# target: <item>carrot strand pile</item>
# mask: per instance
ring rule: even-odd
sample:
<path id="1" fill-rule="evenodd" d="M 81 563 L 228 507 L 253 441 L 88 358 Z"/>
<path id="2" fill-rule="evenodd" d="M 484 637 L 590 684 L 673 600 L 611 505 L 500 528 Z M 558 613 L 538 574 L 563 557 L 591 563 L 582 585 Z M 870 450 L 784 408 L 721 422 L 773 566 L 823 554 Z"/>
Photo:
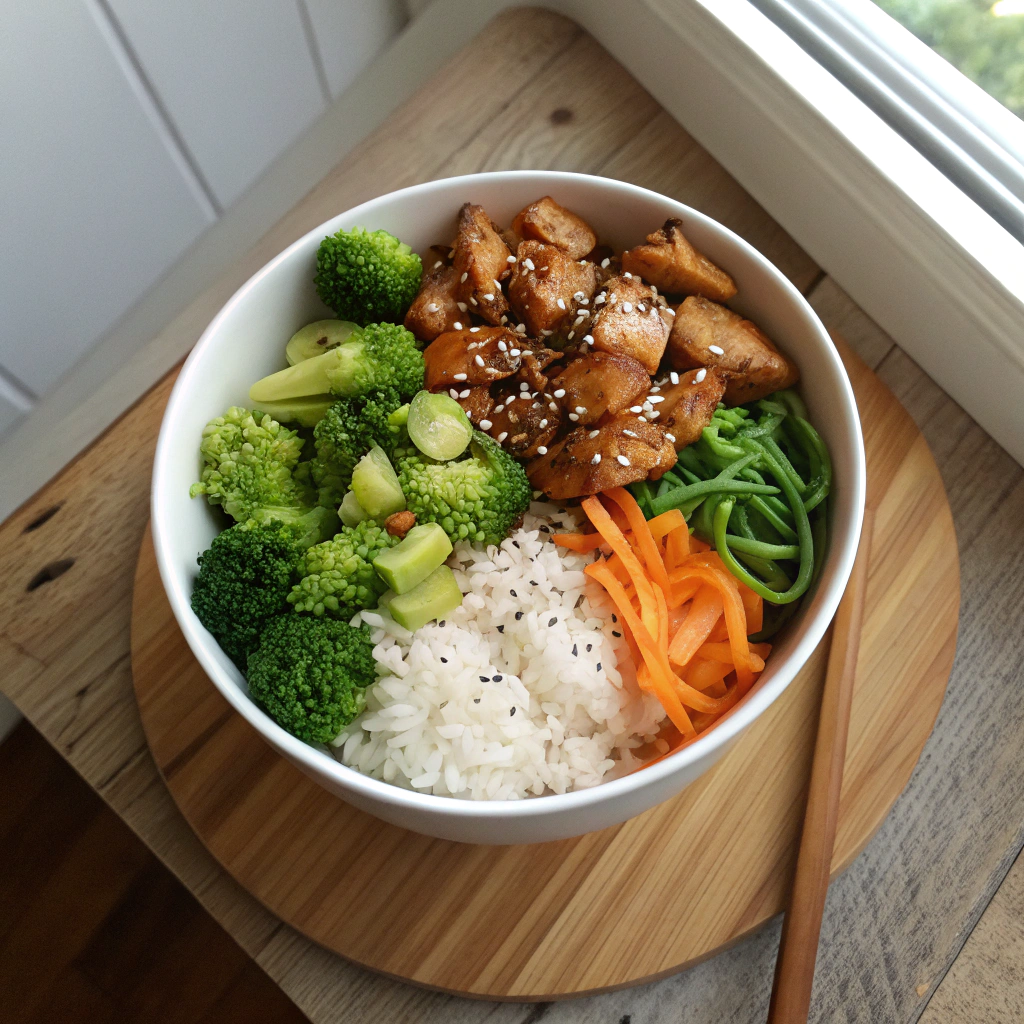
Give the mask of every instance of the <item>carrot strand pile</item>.
<path id="1" fill-rule="evenodd" d="M 602 549 L 601 555 L 583 571 L 603 587 L 616 610 L 636 666 L 640 687 L 656 696 L 686 744 L 708 729 L 748 691 L 763 668 L 772 645 L 750 642 L 747 637 L 762 628 L 763 597 L 730 574 L 716 551 L 690 535 L 682 513 L 675 508 L 648 520 L 632 495 L 621 487 L 584 499 L 581 505 L 596 532 L 591 534 L 554 535 L 554 542 L 579 553 Z"/>

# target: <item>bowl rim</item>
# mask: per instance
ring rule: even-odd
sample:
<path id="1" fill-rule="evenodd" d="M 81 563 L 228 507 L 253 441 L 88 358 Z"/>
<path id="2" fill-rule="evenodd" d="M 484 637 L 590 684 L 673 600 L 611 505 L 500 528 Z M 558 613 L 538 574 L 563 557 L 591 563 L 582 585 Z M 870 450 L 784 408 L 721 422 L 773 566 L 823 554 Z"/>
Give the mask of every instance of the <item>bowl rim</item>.
<path id="1" fill-rule="evenodd" d="M 804 296 L 779 269 L 742 237 L 714 219 L 670 197 L 632 183 L 571 171 L 507 170 L 474 173 L 431 180 L 386 193 L 337 214 L 303 234 L 250 276 L 212 318 L 186 359 L 172 389 L 163 415 L 154 458 L 151 494 L 151 529 L 160 577 L 178 625 L 196 659 L 223 697 L 269 742 L 305 771 L 329 776 L 345 790 L 355 790 L 360 796 L 401 810 L 474 820 L 538 818 L 586 808 L 655 785 L 722 749 L 747 728 L 781 695 L 813 653 L 833 618 L 851 572 L 861 532 L 866 491 L 866 470 L 863 436 L 853 388 L 834 343 Z M 190 599 L 173 571 L 172 543 L 164 528 L 164 464 L 172 447 L 180 443 L 172 427 L 186 405 L 191 380 L 206 349 L 212 345 L 223 322 L 278 266 L 309 245 L 309 239 L 330 234 L 336 222 L 356 219 L 395 199 L 417 193 L 425 197 L 463 182 L 467 190 L 478 182 L 541 181 L 546 194 L 560 183 L 580 182 L 646 197 L 675 208 L 674 216 L 726 235 L 727 240 L 740 248 L 775 285 L 785 292 L 816 334 L 844 397 L 839 410 L 855 442 L 850 476 L 851 528 L 843 537 L 831 537 L 827 560 L 833 561 L 833 575 L 818 612 L 786 660 L 765 686 L 756 685 L 719 724 L 695 741 L 643 769 L 583 790 L 512 800 L 468 800 L 419 792 L 369 777 L 341 762 L 328 751 L 305 743 L 284 730 L 260 709 L 208 654 L 209 637 L 190 608 Z"/>

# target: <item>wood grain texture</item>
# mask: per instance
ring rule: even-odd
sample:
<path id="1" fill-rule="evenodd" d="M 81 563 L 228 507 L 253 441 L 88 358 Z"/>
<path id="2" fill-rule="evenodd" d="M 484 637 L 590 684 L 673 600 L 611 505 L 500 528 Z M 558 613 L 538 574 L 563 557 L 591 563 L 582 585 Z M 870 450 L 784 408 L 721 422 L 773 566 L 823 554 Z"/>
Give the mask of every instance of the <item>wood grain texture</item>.
<path id="1" fill-rule="evenodd" d="M 816 974 L 814 1022 L 914 1022 L 1024 844 L 1024 705 L 1019 696 L 1019 665 L 1024 649 L 1024 472 L 868 320 L 777 224 L 668 115 L 661 114 L 603 164 L 578 168 L 637 181 L 704 210 L 746 237 L 805 291 L 828 327 L 839 329 L 889 386 L 920 427 L 944 476 L 963 557 L 960 643 L 943 710 L 906 789 L 872 843 L 830 889 Z M 472 1002 L 403 985 L 352 966 L 276 920 L 221 869 L 181 818 L 148 753 L 131 688 L 128 635 L 132 574 L 146 518 L 152 446 L 169 385 L 164 381 L 151 398 L 127 412 L 113 441 L 100 440 L 0 527 L 0 655 L 0 687 L 309 1017 L 319 1023 L 443 1020 L 448 1024 L 615 1023 L 628 1014 L 636 1024 L 743 1024 L 764 1021 L 778 937 L 775 925 L 691 971 L 632 990 L 538 1007 Z M 232 292 L 269 257 L 328 216 L 391 188 L 452 173 L 463 147 L 530 85 L 532 78 L 587 36 L 566 20 L 537 10 L 516 10 L 498 19 L 479 37 L 488 59 L 458 57 L 333 172 L 152 342 L 183 352 Z M 502 146 L 525 146 L 519 135 L 544 130 L 553 108 L 536 93 L 532 116 L 495 143 L 494 166 L 517 166 L 501 159 Z M 565 107 L 621 68 L 598 48 L 591 75 L 562 85 Z M 564 122 L 559 166 L 574 169 L 572 148 L 591 126 L 583 118 Z M 76 562 L 68 572 L 26 595 L 24 585 L 46 565 L 71 556 Z M 22 531 L 55 506 L 61 511 L 29 533 Z"/>
<path id="2" fill-rule="evenodd" d="M 791 893 L 786 907 L 767 1024 L 806 1024 L 812 995 L 813 979 L 834 846 L 864 612 L 866 585 L 874 527 L 874 510 L 870 507 L 865 509 L 861 538 L 852 572 L 833 621 L 808 786 Z"/>
<path id="3" fill-rule="evenodd" d="M 147 538 L 138 564 L 132 622 L 133 675 L 144 727 L 158 766 L 186 819 L 228 872 L 278 916 L 325 947 L 374 970 L 443 990 L 501 999 L 551 998 L 628 985 L 672 972 L 709 955 L 772 918 L 784 905 L 803 813 L 804 794 L 816 729 L 827 645 L 821 646 L 791 686 L 718 765 L 676 798 L 621 826 L 565 842 L 497 849 L 436 841 L 383 824 L 337 800 L 272 751 L 217 693 L 189 651 L 162 592 L 151 543 Z M 844 347 L 865 421 L 872 505 L 882 510 L 874 534 L 870 605 L 887 613 L 866 623 L 841 810 L 844 817 L 832 858 L 836 872 L 845 867 L 867 841 L 902 789 L 937 715 L 954 654 L 959 588 L 955 540 L 938 470 L 902 408 L 856 355 Z M 929 510 L 914 531 L 903 530 L 898 510 L 906 503 Z M 921 660 L 913 647 L 892 651 L 908 633 L 939 655 Z M 888 657 L 888 672 L 872 671 L 878 657 Z"/>

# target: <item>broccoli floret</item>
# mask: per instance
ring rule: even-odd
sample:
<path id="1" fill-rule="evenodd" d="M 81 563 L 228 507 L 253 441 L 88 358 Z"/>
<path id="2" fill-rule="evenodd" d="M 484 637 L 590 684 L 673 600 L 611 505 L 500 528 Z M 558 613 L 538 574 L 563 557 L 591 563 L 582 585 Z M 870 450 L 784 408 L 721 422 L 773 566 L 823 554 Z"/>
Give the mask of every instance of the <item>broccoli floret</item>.
<path id="1" fill-rule="evenodd" d="M 526 474 L 520 464 L 487 435 L 476 430 L 471 441 L 468 457 L 448 462 L 437 462 L 419 453 L 404 453 L 396 457 L 396 468 L 409 510 L 415 514 L 418 523 L 438 522 L 452 541 L 464 540 L 499 545 L 529 506 L 532 493 Z"/>
<path id="2" fill-rule="evenodd" d="M 325 509 L 316 509 L 288 526 L 279 522 L 261 523 L 250 521 L 233 526 L 215 537 L 209 549 L 198 558 L 199 571 L 193 587 L 191 606 L 196 615 L 230 658 L 244 671 L 248 654 L 258 646 L 261 633 L 267 621 L 287 607 L 286 598 L 296 577 L 296 567 L 304 549 L 332 535 L 338 526 L 337 516 Z"/>
<path id="3" fill-rule="evenodd" d="M 398 543 L 398 538 L 390 535 L 373 520 L 368 519 L 353 527 L 344 527 L 333 539 L 309 548 L 299 561 L 298 572 L 301 579 L 286 597 L 298 612 L 308 612 L 318 617 L 325 616 L 347 619 L 360 609 L 374 605 L 387 588 L 372 565 L 372 560 L 382 551 Z"/>
<path id="4" fill-rule="evenodd" d="M 343 320 L 353 321 L 361 325 L 383 321 L 401 321 L 418 291 L 422 273 L 421 258 L 406 245 L 384 230 L 368 231 L 359 227 L 324 238 L 318 250 L 315 283 L 318 295 Z"/>
<path id="5" fill-rule="evenodd" d="M 385 323 L 370 324 L 344 344 L 335 349 L 326 372 L 331 391 L 339 397 L 354 397 L 385 389 L 397 391 L 403 400 L 408 400 L 424 386 L 424 359 L 416 344 L 415 336 L 399 324 Z"/>
<path id="6" fill-rule="evenodd" d="M 359 460 L 376 443 L 391 458 L 402 429 L 389 423 L 389 416 L 402 405 L 402 398 L 396 390 L 389 388 L 356 398 L 339 399 L 317 424 L 314 433 L 317 455 L 312 464 L 311 471 L 319 490 L 321 504 L 336 508 L 350 485 L 352 471 Z"/>
<path id="7" fill-rule="evenodd" d="M 228 514 L 239 522 L 244 522 L 260 509 L 292 510 L 291 516 L 300 516 L 315 505 L 313 492 L 294 471 L 299 461 L 304 441 L 297 432 L 284 427 L 270 416 L 233 406 L 225 414 L 210 421 L 203 430 L 200 450 L 206 464 L 201 475 L 201 481 L 192 485 L 190 495 L 206 494 L 211 504 L 221 505 Z"/>
<path id="8" fill-rule="evenodd" d="M 248 658 L 248 680 L 251 697 L 283 728 L 306 743 L 328 743 L 364 709 L 366 687 L 375 681 L 376 674 L 369 631 L 340 621 L 287 614 L 275 617 L 267 625 L 258 648 Z"/>

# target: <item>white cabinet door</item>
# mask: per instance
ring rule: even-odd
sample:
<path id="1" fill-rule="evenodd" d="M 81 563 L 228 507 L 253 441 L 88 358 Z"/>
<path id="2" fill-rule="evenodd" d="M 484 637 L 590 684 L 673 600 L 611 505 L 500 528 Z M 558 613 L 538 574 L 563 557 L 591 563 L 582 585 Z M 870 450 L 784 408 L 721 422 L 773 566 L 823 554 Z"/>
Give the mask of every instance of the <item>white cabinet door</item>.
<path id="1" fill-rule="evenodd" d="M 0 201 L 0 365 L 38 395 L 47 390 L 170 265 L 213 219 L 212 212 L 197 198 L 106 39 L 87 0 L 36 0 L 3 3 L 0 18 L 0 149 L 4 156 Z"/>
<path id="2" fill-rule="evenodd" d="M 181 0 L 172 4 L 161 0 L 109 0 L 110 6 L 156 94 L 221 208 L 230 205 L 279 153 L 298 137 L 325 108 L 326 99 L 318 82 L 314 62 L 296 0 Z"/>

